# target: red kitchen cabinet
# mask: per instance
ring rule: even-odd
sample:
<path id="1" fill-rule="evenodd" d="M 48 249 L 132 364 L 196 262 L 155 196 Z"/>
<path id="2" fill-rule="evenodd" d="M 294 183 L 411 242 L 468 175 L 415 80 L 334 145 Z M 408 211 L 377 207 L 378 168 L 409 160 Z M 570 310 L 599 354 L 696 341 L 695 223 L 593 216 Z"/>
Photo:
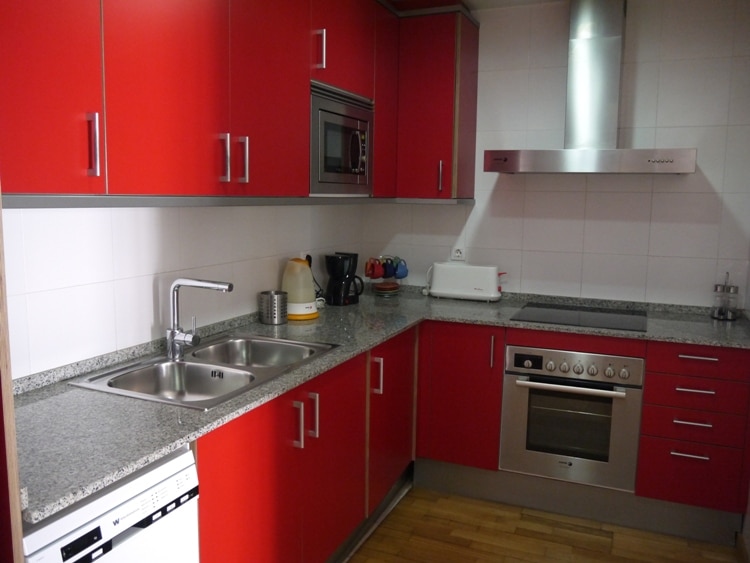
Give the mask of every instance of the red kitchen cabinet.
<path id="1" fill-rule="evenodd" d="M 394 337 L 370 351 L 369 420 L 368 481 L 369 486 L 368 503 L 368 517 L 386 497 L 413 459 L 413 436 L 414 384 L 416 329 L 411 329 Z"/>
<path id="2" fill-rule="evenodd" d="M 201 563 L 236 561 L 274 561 L 315 563 L 326 561 L 365 518 L 365 442 L 366 358 L 363 354 L 329 371 L 198 439 L 198 469 L 201 490 L 199 503 Z"/>
<path id="3" fill-rule="evenodd" d="M 225 136 L 230 132 L 229 99 L 229 0 L 195 0 L 188 3 L 180 0 L 136 0 L 121 2 L 103 0 L 104 39 L 104 66 L 106 70 L 106 109 L 107 157 L 109 194 L 216 195 L 226 191 L 220 178 L 228 173 Z"/>
<path id="4" fill-rule="evenodd" d="M 472 198 L 474 193 L 478 51 L 478 27 L 460 12 L 402 18 L 400 22 L 399 67 L 399 108 L 397 190 L 399 197 L 431 198 Z"/>
<path id="5" fill-rule="evenodd" d="M 302 498 L 297 467 L 297 452 L 292 445 L 292 439 L 298 431 L 296 417 L 291 407 L 292 401 L 287 394 L 260 407 L 199 438 L 197 445 L 197 462 L 200 486 L 199 513 L 200 545 L 200 559 L 202 563 L 225 563 L 235 561 L 300 561 L 302 556 L 302 514 L 299 509 Z"/>
<path id="6" fill-rule="evenodd" d="M 647 349 L 643 410 L 636 487 L 636 495 L 738 513 L 744 512 L 747 501 L 748 464 L 746 446 L 748 430 L 747 414 L 750 389 L 748 382 L 748 355 L 746 351 L 704 346 L 650 342 Z"/>
<path id="7" fill-rule="evenodd" d="M 441 461 L 493 470 L 498 470 L 505 329 L 496 327 L 427 321 L 420 326 L 420 334 L 417 415 L 417 456 Z"/>
<path id="8" fill-rule="evenodd" d="M 310 94 L 309 83 L 310 39 L 309 0 L 300 0 L 296 2 L 258 2 L 254 0 L 231 2 L 231 181 L 225 185 L 227 194 L 241 196 L 307 196 L 309 192 Z"/>
<path id="9" fill-rule="evenodd" d="M 312 66 L 311 76 L 313 80 L 323 82 L 353 93 L 372 99 L 374 94 L 375 28 L 376 0 L 312 0 L 311 20 L 313 35 L 311 60 Z"/>
<path id="10" fill-rule="evenodd" d="M 377 4 L 376 24 L 375 81 L 374 101 L 375 111 L 373 137 L 376 141 L 373 148 L 373 197 L 396 197 L 398 142 L 398 80 L 399 58 L 399 22 L 398 17 L 382 5 Z"/>
<path id="11" fill-rule="evenodd" d="M 106 190 L 103 160 L 104 138 L 100 4 L 98 0 L 73 0 L 64 4 L 48 0 L 29 2 L 11 0 L 0 3 L 0 75 L 4 78 L 0 92 L 0 181 L 3 193 L 68 194 L 101 194 Z M 98 136 L 92 123 L 97 118 L 99 126 Z M 95 166 L 97 154 L 100 165 L 98 175 Z"/>

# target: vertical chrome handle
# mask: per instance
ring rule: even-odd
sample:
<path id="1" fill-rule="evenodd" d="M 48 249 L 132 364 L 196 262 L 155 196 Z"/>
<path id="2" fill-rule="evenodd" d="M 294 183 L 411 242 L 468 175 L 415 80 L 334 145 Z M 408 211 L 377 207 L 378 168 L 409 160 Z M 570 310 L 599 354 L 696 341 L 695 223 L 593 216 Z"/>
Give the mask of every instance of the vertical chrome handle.
<path id="1" fill-rule="evenodd" d="M 378 364 L 379 368 L 379 382 L 378 387 L 373 389 L 373 393 L 376 394 L 382 395 L 384 390 L 384 359 L 380 357 L 373 357 L 372 359 L 374 363 Z"/>
<path id="2" fill-rule="evenodd" d="M 314 428 L 308 431 L 308 435 L 314 438 L 319 438 L 320 434 L 320 422 L 319 418 L 320 412 L 320 404 L 319 393 L 308 393 L 308 397 L 312 399 L 314 403 Z"/>
<path id="3" fill-rule="evenodd" d="M 97 177 L 101 176 L 99 142 L 100 135 L 99 120 L 99 113 L 97 112 L 86 113 L 86 119 L 88 123 L 89 133 L 89 167 L 87 170 L 87 175 L 93 177 Z"/>
<path id="4" fill-rule="evenodd" d="M 490 357 L 490 369 L 494 369 L 494 361 L 495 339 L 495 335 L 491 335 Z"/>
<path id="5" fill-rule="evenodd" d="M 219 140 L 223 143 L 224 147 L 224 173 L 219 179 L 220 182 L 231 182 L 231 150 L 230 133 L 224 133 L 219 135 Z"/>
<path id="6" fill-rule="evenodd" d="M 674 456 L 704 461 L 710 461 L 710 457 L 701 455 L 688 454 L 675 451 L 670 451 L 670 455 Z"/>
<path id="7" fill-rule="evenodd" d="M 326 69 L 327 59 L 327 32 L 326 28 L 322 28 L 324 29 L 317 30 L 316 29 L 314 33 L 321 36 L 321 62 L 314 65 L 314 68 L 321 69 Z"/>
<path id="8" fill-rule="evenodd" d="M 242 145 L 242 151 L 244 168 L 242 176 L 238 178 L 238 183 L 249 183 L 249 136 L 242 136 L 238 138 L 238 142 Z"/>
<path id="9" fill-rule="evenodd" d="M 298 409 L 298 435 L 299 439 L 293 442 L 294 447 L 302 449 L 305 447 L 304 442 L 305 433 L 304 430 L 304 403 L 301 401 L 294 401 L 293 404 L 294 408 Z"/>
<path id="10" fill-rule="evenodd" d="M 683 425 L 697 427 L 706 428 L 710 429 L 713 428 L 713 424 L 709 423 L 703 423 L 688 421 L 677 419 L 673 419 L 673 423 L 679 425 Z"/>
<path id="11" fill-rule="evenodd" d="M 439 166 L 438 187 L 438 192 L 442 192 L 443 188 L 443 160 L 439 160 Z"/>

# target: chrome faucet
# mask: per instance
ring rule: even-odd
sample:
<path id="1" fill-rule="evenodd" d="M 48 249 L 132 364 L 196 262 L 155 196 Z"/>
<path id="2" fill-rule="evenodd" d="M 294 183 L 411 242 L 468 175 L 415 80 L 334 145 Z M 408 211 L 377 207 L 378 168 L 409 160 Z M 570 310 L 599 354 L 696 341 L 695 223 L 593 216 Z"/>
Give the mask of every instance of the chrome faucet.
<path id="1" fill-rule="evenodd" d="M 192 346 L 196 345 L 200 342 L 200 338 L 196 333 L 194 321 L 192 331 L 184 332 L 180 326 L 179 315 L 179 291 L 180 287 L 185 286 L 215 290 L 225 292 L 231 292 L 233 289 L 233 283 L 185 278 L 179 278 L 172 283 L 170 292 L 171 298 L 171 327 L 166 331 L 167 349 L 167 356 L 169 360 L 175 361 L 182 360 L 184 356 L 184 347 L 188 345 Z"/>

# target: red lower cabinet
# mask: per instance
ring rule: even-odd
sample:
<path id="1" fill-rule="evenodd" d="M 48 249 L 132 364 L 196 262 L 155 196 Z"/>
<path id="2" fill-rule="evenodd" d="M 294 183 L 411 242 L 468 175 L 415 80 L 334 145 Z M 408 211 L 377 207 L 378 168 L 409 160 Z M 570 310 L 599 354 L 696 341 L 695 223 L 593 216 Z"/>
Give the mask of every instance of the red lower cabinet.
<path id="1" fill-rule="evenodd" d="M 420 328 L 417 421 L 417 456 L 447 462 L 493 470 L 498 470 L 504 346 L 504 328 L 443 322 L 424 322 Z"/>
<path id="2" fill-rule="evenodd" d="M 325 562 L 365 518 L 365 445 L 366 355 L 361 355 L 198 439 L 199 502 L 201 562 L 244 563 L 249 561 L 288 562 L 303 561 L 307 563 Z"/>
<path id="3" fill-rule="evenodd" d="M 368 516 L 372 513 L 385 498 L 413 459 L 413 412 L 414 390 L 414 357 L 416 330 L 412 329 L 394 337 L 370 351 L 369 420 L 368 479 Z"/>
<path id="4" fill-rule="evenodd" d="M 636 495 L 736 513 L 744 513 L 747 500 L 748 464 L 746 460 L 747 414 L 750 387 L 747 383 L 747 351 L 653 342 L 648 344 L 646 361 L 647 371 L 644 386 L 644 397 L 636 488 Z"/>

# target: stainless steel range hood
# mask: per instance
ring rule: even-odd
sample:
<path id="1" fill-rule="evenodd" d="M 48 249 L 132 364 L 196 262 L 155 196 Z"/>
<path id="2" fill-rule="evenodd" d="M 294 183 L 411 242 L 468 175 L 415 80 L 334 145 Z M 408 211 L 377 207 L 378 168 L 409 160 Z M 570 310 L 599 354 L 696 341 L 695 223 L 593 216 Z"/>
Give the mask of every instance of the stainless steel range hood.
<path id="1" fill-rule="evenodd" d="M 680 148 L 648 149 L 617 149 L 619 99 L 622 50 L 625 13 L 625 0 L 571 0 L 570 28 L 564 149 L 552 150 L 486 150 L 484 154 L 484 171 L 508 173 L 695 173 L 697 150 Z"/>

